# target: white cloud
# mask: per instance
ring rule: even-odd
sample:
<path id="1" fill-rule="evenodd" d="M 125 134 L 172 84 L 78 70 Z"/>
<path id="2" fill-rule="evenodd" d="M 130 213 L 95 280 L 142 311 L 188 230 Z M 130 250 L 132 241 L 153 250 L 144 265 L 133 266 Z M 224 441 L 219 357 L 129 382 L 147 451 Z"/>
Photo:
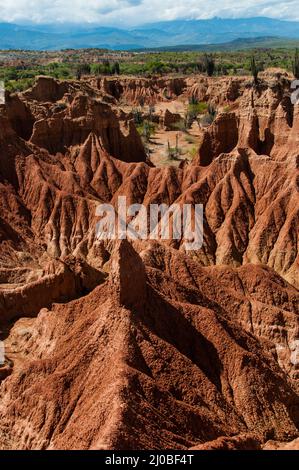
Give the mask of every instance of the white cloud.
<path id="1" fill-rule="evenodd" d="M 76 0 L 0 0 L 0 21 L 21 23 L 21 22 L 47 23 L 56 22 L 80 22 L 99 23 L 105 25 L 136 25 L 149 22 L 169 20 L 180 18 L 210 18 L 214 16 L 225 17 L 238 17 L 261 16 L 299 20 L 298 0 L 288 0 L 284 1 L 274 0 L 220 0 L 187 0 Z"/>

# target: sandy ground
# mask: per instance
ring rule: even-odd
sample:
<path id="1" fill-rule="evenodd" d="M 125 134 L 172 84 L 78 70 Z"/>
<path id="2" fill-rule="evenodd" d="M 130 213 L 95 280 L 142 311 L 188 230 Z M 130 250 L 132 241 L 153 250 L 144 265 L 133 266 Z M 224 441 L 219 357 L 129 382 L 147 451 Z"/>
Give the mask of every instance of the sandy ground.
<path id="1" fill-rule="evenodd" d="M 150 150 L 150 160 L 156 167 L 160 167 L 172 165 L 173 166 L 178 166 L 183 159 L 192 160 L 196 154 L 198 147 L 200 135 L 201 131 L 197 123 L 194 123 L 192 127 L 188 132 L 176 131 L 166 131 L 163 129 L 159 129 L 152 138 L 148 146 Z M 172 148 L 176 147 L 177 138 L 178 142 L 179 155 L 178 159 L 169 157 L 168 144 Z"/>
<path id="2" fill-rule="evenodd" d="M 157 130 L 146 145 L 150 152 L 150 160 L 156 167 L 173 166 L 179 166 L 182 160 L 192 160 L 196 154 L 199 144 L 199 138 L 202 132 L 197 122 L 194 122 L 192 128 L 188 130 L 188 132 L 179 130 L 169 131 L 160 126 L 157 126 Z M 174 114 L 180 114 L 183 120 L 187 110 L 188 104 L 188 99 L 179 99 L 174 101 L 162 102 L 155 105 L 155 115 L 163 117 L 167 109 Z M 171 158 L 169 155 L 169 147 L 173 149 L 176 148 L 178 138 L 179 158 Z M 126 112 L 131 112 L 133 107 L 124 106 L 121 108 Z M 149 113 L 149 109 L 146 105 L 141 111 L 145 114 Z"/>

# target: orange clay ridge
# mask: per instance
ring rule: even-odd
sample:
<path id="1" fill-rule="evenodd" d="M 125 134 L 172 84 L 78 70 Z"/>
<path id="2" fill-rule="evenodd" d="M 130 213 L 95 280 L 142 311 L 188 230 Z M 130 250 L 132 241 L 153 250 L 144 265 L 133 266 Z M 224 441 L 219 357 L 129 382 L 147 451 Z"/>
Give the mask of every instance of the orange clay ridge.
<path id="1" fill-rule="evenodd" d="M 5 362 L 0 367 L 0 449 L 158 449 L 231 449 L 298 449 L 299 402 L 298 243 L 299 210 L 298 187 L 299 144 L 299 106 L 291 105 L 291 76 L 283 71 L 265 71 L 256 87 L 248 77 L 130 78 L 83 78 L 79 81 L 59 81 L 41 76 L 27 92 L 6 95 L 6 104 L 0 107 L 0 339 L 5 345 Z M 118 196 L 126 196 L 131 204 L 204 204 L 204 246 L 199 250 L 185 253 L 183 241 L 100 241 L 96 239 L 96 207 L 101 203 L 117 204 Z M 190 130 L 178 129 L 190 100 L 207 103 L 217 111 L 212 123 L 202 126 L 194 122 Z M 135 122 L 136 108 L 157 127 L 146 146 Z M 181 148 L 180 156 L 170 160 L 166 151 L 176 140 Z"/>

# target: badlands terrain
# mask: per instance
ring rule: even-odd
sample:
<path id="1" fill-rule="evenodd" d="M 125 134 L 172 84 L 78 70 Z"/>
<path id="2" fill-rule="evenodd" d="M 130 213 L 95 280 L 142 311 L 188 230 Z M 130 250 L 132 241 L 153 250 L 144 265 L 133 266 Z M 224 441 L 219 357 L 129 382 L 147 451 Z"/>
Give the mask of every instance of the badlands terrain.
<path id="1" fill-rule="evenodd" d="M 0 368 L 0 449 L 197 449 L 299 449 L 299 325 L 298 226 L 299 106 L 291 104 L 291 75 L 274 70 L 263 73 L 256 87 L 248 77 L 132 78 L 96 78 L 62 81 L 40 76 L 31 89 L 18 94 L 6 94 L 6 104 L 0 107 L 0 336 L 5 346 L 5 361 Z M 184 252 L 182 239 L 170 243 L 154 241 L 99 241 L 96 237 L 96 208 L 101 202 L 116 204 L 119 196 L 126 196 L 132 204 L 204 204 L 204 245 L 199 251 Z M 181 127 L 189 103 L 205 103 L 213 112 L 209 123 L 196 118 L 187 130 Z M 154 132 L 146 142 L 136 123 L 136 112 L 138 116 L 155 124 Z M 178 146 L 175 157 L 168 150 Z"/>

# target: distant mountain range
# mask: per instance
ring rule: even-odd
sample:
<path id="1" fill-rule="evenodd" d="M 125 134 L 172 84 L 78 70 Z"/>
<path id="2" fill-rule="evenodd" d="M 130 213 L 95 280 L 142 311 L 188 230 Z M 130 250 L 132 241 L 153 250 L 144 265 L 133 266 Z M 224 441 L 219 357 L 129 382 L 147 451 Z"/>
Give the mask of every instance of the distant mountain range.
<path id="1" fill-rule="evenodd" d="M 285 21 L 263 17 L 242 19 L 226 19 L 216 18 L 205 20 L 178 20 L 144 25 L 134 29 L 127 30 L 110 27 L 104 27 L 96 25 L 51 24 L 47 25 L 19 25 L 7 23 L 0 23 L 0 49 L 57 50 L 69 48 L 79 49 L 84 48 L 104 48 L 118 50 L 128 50 L 148 48 L 168 48 L 179 46 L 183 48 L 187 46 L 197 47 L 207 45 L 227 44 L 244 39 L 247 44 L 253 43 L 257 41 L 262 42 L 263 38 L 279 43 L 279 38 L 299 39 L 299 22 Z"/>
<path id="2" fill-rule="evenodd" d="M 141 52 L 180 52 L 187 51 L 209 52 L 236 51 L 258 49 L 288 48 L 290 49 L 299 48 L 299 39 L 292 39 L 277 37 L 266 37 L 240 38 L 228 42 L 217 44 L 197 44 L 170 46 L 161 47 L 139 48 L 134 51 Z"/>

